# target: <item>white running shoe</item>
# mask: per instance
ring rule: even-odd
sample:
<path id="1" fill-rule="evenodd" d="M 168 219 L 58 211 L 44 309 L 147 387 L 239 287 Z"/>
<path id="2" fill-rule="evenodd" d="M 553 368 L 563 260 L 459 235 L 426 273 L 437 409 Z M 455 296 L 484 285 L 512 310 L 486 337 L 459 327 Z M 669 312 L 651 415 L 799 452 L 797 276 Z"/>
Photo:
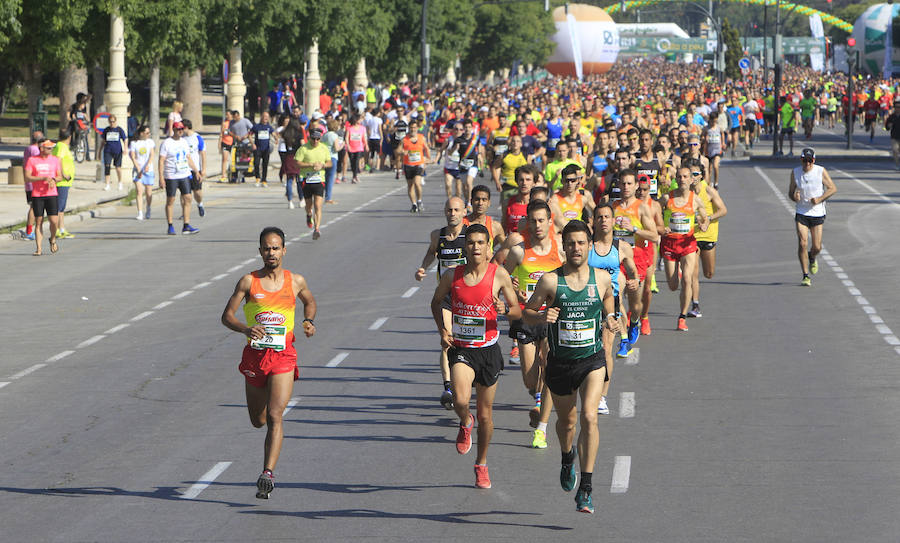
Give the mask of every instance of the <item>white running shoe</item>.
<path id="1" fill-rule="evenodd" d="M 295 203 L 294 205 L 293 201 L 289 201 L 289 209 L 295 209 Z"/>
<path id="2" fill-rule="evenodd" d="M 599 403 L 598 406 L 598 414 L 603 415 L 608 415 L 609 413 L 609 409 L 606 401 L 606 397 L 602 395 Z"/>
<path id="3" fill-rule="evenodd" d="M 136 220 L 141 221 L 145 220 L 144 219 L 144 215 L 140 212 L 139 211 L 136 217 Z"/>
<path id="4" fill-rule="evenodd" d="M 111 188 L 112 187 L 108 184 L 106 184 L 103 190 L 105 191 L 109 191 Z"/>
<path id="5" fill-rule="evenodd" d="M 122 183 L 118 183 L 117 191 L 122 191 L 123 189 L 123 185 Z"/>

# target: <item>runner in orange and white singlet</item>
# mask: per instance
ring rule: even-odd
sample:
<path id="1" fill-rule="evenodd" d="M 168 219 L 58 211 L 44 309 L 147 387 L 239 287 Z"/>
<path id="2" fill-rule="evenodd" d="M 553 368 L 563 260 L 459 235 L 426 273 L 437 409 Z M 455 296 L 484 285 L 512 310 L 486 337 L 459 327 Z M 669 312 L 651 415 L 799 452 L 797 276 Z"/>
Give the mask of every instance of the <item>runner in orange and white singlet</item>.
<path id="1" fill-rule="evenodd" d="M 285 254 L 284 233 L 277 227 L 267 227 L 261 232 L 259 252 L 263 259 L 263 268 L 242 276 L 228 301 L 221 319 L 223 324 L 230 329 L 243 334 L 248 338 L 239 368 L 245 379 L 245 390 L 251 424 L 257 428 L 267 425 L 263 471 L 257 481 L 257 498 L 267 499 L 274 488 L 274 470 L 280 454 L 284 436 L 282 417 L 292 393 L 294 380 L 298 379 L 297 355 L 293 345 L 296 297 L 303 303 L 302 329 L 308 338 L 315 334 L 316 302 L 302 275 L 292 273 L 281 266 Z M 243 301 L 246 322 L 241 322 L 235 315 Z"/>
<path id="2" fill-rule="evenodd" d="M 587 208 L 588 216 L 592 215 L 594 204 L 592 198 L 581 191 L 583 176 L 583 170 L 577 164 L 570 164 L 563 168 L 561 174 L 562 188 L 548 200 L 557 230 L 561 232 L 568 222 L 575 219 L 583 219 L 584 211 Z"/>
<path id="3" fill-rule="evenodd" d="M 484 225 L 488 231 L 491 239 L 489 245 L 492 257 L 496 249 L 500 248 L 507 238 L 499 221 L 495 221 L 488 213 L 490 208 L 491 194 L 490 189 L 484 185 L 477 185 L 472 190 L 470 197 L 470 201 L 472 208 L 472 212 L 467 215 L 463 220 L 464 225 L 480 224 Z"/>
<path id="4" fill-rule="evenodd" d="M 426 161 L 430 161 L 431 157 L 430 152 L 424 137 L 419 132 L 419 121 L 413 118 L 409 123 L 409 134 L 402 140 L 401 150 L 403 170 L 408 186 L 408 195 L 412 205 L 410 212 L 415 213 L 423 211 L 422 198 L 422 190 Z"/>

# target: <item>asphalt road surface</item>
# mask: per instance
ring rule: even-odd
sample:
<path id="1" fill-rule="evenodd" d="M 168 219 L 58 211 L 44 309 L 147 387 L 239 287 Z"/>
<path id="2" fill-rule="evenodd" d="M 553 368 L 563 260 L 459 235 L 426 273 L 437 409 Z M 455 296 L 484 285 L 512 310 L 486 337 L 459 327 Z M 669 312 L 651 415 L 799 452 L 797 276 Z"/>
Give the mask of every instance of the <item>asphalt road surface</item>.
<path id="1" fill-rule="evenodd" d="M 474 451 L 462 458 L 455 451 L 456 420 L 439 405 L 438 338 L 427 306 L 436 280 L 413 281 L 431 229 L 442 225 L 443 189 L 435 173 L 428 178 L 424 214 L 411 216 L 404 186 L 387 173 L 366 177 L 359 186 L 338 185 L 335 206 L 327 206 L 322 240 L 312 242 L 301 209 L 288 210 L 278 186 L 208 186 L 206 217 L 191 221 L 202 229 L 197 236 L 167 236 L 159 197 L 151 221 L 137 222 L 130 207 L 79 225 L 57 255 L 31 257 L 31 243 L 1 241 L 0 392 L 0 540 L 5 542 L 282 541 L 447 541 L 473 537 L 487 541 L 769 542 L 895 541 L 899 532 L 900 462 L 896 451 L 900 435 L 900 330 L 896 232 L 900 230 L 899 176 L 888 163 L 824 161 L 840 191 L 828 203 L 825 248 L 812 288 L 801 288 L 792 213 L 782 201 L 793 162 L 731 162 L 723 165 L 721 191 L 730 212 L 721 224 L 717 275 L 701 285 L 702 318 L 690 320 L 688 334 L 676 332 L 677 296 L 664 290 L 652 301 L 652 335 L 641 339 L 633 357 L 616 365 L 609 402 L 611 414 L 599 420 L 601 443 L 593 480 L 596 515 L 581 515 L 558 483 L 560 453 L 551 422 L 547 450 L 531 450 L 527 411 L 531 404 L 516 367 L 508 367 L 500 382 L 489 462 L 493 489 L 474 489 Z M 249 426 L 241 377 L 236 368 L 245 339 L 221 326 L 219 316 L 239 276 L 259 266 L 257 233 L 266 225 L 281 225 L 291 241 L 284 264 L 305 276 L 319 303 L 316 337 L 297 339 L 302 374 L 285 420 L 286 440 L 276 473 L 277 486 L 269 501 L 255 500 L 255 480 L 261 470 L 264 432 Z"/>

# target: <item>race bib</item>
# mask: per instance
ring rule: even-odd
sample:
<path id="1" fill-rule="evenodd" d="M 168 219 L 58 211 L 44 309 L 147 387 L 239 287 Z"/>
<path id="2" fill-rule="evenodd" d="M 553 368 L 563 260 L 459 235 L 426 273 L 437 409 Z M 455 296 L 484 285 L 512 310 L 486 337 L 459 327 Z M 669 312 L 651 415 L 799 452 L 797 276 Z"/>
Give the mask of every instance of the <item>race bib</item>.
<path id="1" fill-rule="evenodd" d="M 462 265 L 466 264 L 466 257 L 461 257 L 459 258 L 455 258 L 443 259 L 445 258 L 440 259 L 441 266 L 444 268 L 449 269 L 455 268 Z"/>
<path id="2" fill-rule="evenodd" d="M 474 166 L 476 160 L 472 159 L 465 159 L 460 161 L 460 165 L 466 168 L 470 168 Z"/>
<path id="3" fill-rule="evenodd" d="M 690 219 L 686 214 L 679 212 L 672 212 L 669 223 L 669 228 L 672 233 L 682 234 L 686 234 L 690 232 Z"/>
<path id="4" fill-rule="evenodd" d="M 315 173 L 306 177 L 306 183 L 313 184 L 322 183 L 322 179 L 320 174 L 316 173 Z"/>
<path id="5" fill-rule="evenodd" d="M 559 345 L 563 347 L 583 347 L 590 346 L 595 344 L 595 321 L 592 319 L 588 320 L 562 320 L 558 321 L 558 331 Z"/>
<path id="6" fill-rule="evenodd" d="M 708 133 L 709 143 L 715 144 L 719 144 L 721 140 L 721 133 L 717 131 L 715 132 L 710 132 Z"/>
<path id="7" fill-rule="evenodd" d="M 111 132 L 113 131 L 106 133 L 106 141 L 109 142 L 118 142 L 119 140 L 119 133 L 117 132 Z"/>
<path id="8" fill-rule="evenodd" d="M 351 133 L 350 136 L 350 140 L 355 142 L 357 141 L 361 141 L 362 139 L 362 135 L 358 133 Z"/>
<path id="9" fill-rule="evenodd" d="M 472 317 L 453 314 L 452 319 L 452 335 L 454 339 L 461 342 L 470 343 L 481 342 L 485 341 L 486 329 L 486 319 L 482 317 Z"/>
<path id="10" fill-rule="evenodd" d="M 183 171 L 189 170 L 189 166 L 187 157 L 187 153 L 177 153 L 175 162 L 176 170 L 180 172 Z"/>
<path id="11" fill-rule="evenodd" d="M 619 239 L 631 239 L 634 235 L 633 231 L 622 228 L 622 225 L 625 218 L 624 216 L 616 216 L 614 222 L 614 227 L 613 232 L 614 238 Z"/>
<path id="12" fill-rule="evenodd" d="M 508 149 L 508 145 L 498 145 L 496 146 L 495 147 L 495 154 L 500 155 L 506 153 Z"/>
<path id="13" fill-rule="evenodd" d="M 572 220 L 577 218 L 581 215 L 579 213 L 573 210 L 566 210 L 563 214 L 566 219 Z"/>
<path id="14" fill-rule="evenodd" d="M 268 348 L 277 351 L 281 351 L 285 349 L 286 345 L 286 338 L 287 328 L 284 326 L 264 326 L 265 330 L 265 335 L 259 340 L 251 339 L 250 343 L 250 347 L 257 350 L 262 350 Z"/>
<path id="15" fill-rule="evenodd" d="M 421 152 L 417 151 L 413 151 L 408 153 L 408 160 L 411 162 L 417 162 L 421 161 Z"/>
<path id="16" fill-rule="evenodd" d="M 548 148 L 553 149 L 555 149 L 560 140 L 559 138 L 550 138 L 548 141 Z"/>
<path id="17" fill-rule="evenodd" d="M 458 151 L 457 151 L 453 153 L 449 157 L 451 161 L 458 163 L 460 158 L 460 155 Z"/>
<path id="18" fill-rule="evenodd" d="M 262 131 L 258 132 L 257 136 L 260 141 L 265 141 L 270 139 L 270 136 L 269 131 Z"/>

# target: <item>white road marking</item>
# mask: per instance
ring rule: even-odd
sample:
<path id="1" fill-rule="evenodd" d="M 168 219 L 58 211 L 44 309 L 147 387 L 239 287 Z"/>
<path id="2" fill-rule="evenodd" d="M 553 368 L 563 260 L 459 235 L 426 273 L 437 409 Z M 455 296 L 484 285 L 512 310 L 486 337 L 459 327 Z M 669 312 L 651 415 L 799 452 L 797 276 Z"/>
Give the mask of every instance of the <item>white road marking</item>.
<path id="1" fill-rule="evenodd" d="M 194 289 L 198 289 L 203 288 L 210 285 L 212 283 L 208 281 L 206 282 L 202 282 L 198 284 L 193 287 Z"/>
<path id="2" fill-rule="evenodd" d="M 256 261 L 256 260 L 255 256 L 254 258 L 250 258 L 246 260 L 241 263 L 242 266 L 248 265 Z"/>
<path id="3" fill-rule="evenodd" d="M 631 456 L 616 456 L 615 461 L 610 490 L 611 493 L 623 493 L 627 492 L 629 485 L 631 462 Z"/>
<path id="4" fill-rule="evenodd" d="M 106 337 L 106 335 L 96 335 L 80 343 L 75 347 L 78 349 L 89 346 L 93 344 L 98 342 Z"/>
<path id="5" fill-rule="evenodd" d="M 232 462 L 219 462 L 210 470 L 201 476 L 200 480 L 187 489 L 180 498 L 183 499 L 194 499 L 213 482 L 220 475 L 230 466 Z"/>
<path id="6" fill-rule="evenodd" d="M 900 338 L 896 338 L 898 337 L 894 335 L 886 335 L 884 338 L 885 340 L 888 344 L 896 346 L 896 345 L 900 345 Z"/>
<path id="7" fill-rule="evenodd" d="M 129 326 L 130 325 L 126 323 L 122 323 L 122 324 L 117 325 L 104 332 L 104 334 L 112 334 L 122 330 L 123 329 Z"/>
<path id="8" fill-rule="evenodd" d="M 10 384 L 10 382 L 0 382 L 0 389 L 1 389 L 6 386 Z"/>
<path id="9" fill-rule="evenodd" d="M 162 309 L 172 304 L 173 302 L 169 300 L 168 300 L 156 305 L 153 309 L 157 310 Z"/>
<path id="10" fill-rule="evenodd" d="M 856 300 L 872 322 L 878 324 L 877 328 L 886 342 L 890 345 L 898 345 L 892 342 L 897 339 L 890 328 L 885 325 L 875 309 L 870 306 L 867 299 L 862 296 L 860 291 L 842 268 L 828 251 L 823 248 L 821 252 L 821 257 L 834 271 L 842 270 L 836 274 L 847 290 Z M 755 171 L 767 184 L 776 195 L 789 213 L 795 214 L 795 207 L 782 193 L 763 170 L 758 166 L 754 166 Z M 894 206 L 900 207 L 898 203 L 883 195 L 869 185 L 846 172 L 836 169 L 835 172 L 853 180 L 884 201 Z"/>
<path id="11" fill-rule="evenodd" d="M 26 376 L 34 372 L 47 366 L 47 364 L 41 363 L 40 364 L 36 364 L 9 377 L 10 380 L 16 380 Z"/>
<path id="12" fill-rule="evenodd" d="M 187 290 L 179 293 L 173 296 L 172 295 L 172 299 L 181 299 L 192 294 L 195 291 L 191 290 Z"/>
<path id="13" fill-rule="evenodd" d="M 419 290 L 419 287 L 411 287 L 400 297 L 405 298 L 410 298 L 413 294 Z"/>
<path id="14" fill-rule="evenodd" d="M 283 413 L 283 415 L 285 415 L 294 407 L 299 403 L 300 399 L 299 397 L 293 397 L 288 403 Z"/>
<path id="15" fill-rule="evenodd" d="M 635 392 L 621 392 L 619 406 L 620 414 L 620 418 L 630 418 L 634 417 L 635 411 Z"/>
<path id="16" fill-rule="evenodd" d="M 144 319 L 145 318 L 153 314 L 155 312 L 153 311 L 145 311 L 130 319 L 133 322 Z"/>
<path id="17" fill-rule="evenodd" d="M 639 358 L 640 348 L 634 348 L 632 354 L 625 360 L 625 364 L 630 366 L 639 364 Z"/>
<path id="18" fill-rule="evenodd" d="M 55 362 L 70 355 L 74 353 L 75 352 L 71 350 L 67 350 L 59 353 L 49 358 L 48 358 L 46 362 Z"/>
<path id="19" fill-rule="evenodd" d="M 341 362 L 349 356 L 350 352 L 341 352 L 332 358 L 326 365 L 326 367 L 334 367 L 338 366 Z"/>
<path id="20" fill-rule="evenodd" d="M 227 273 L 232 273 L 242 268 L 243 268 L 243 264 L 239 264 L 239 265 L 234 266 L 225 271 L 229 272 Z"/>
<path id="21" fill-rule="evenodd" d="M 388 319 L 387 317 L 383 317 L 375 320 L 371 326 L 370 324 L 369 330 L 376 330 L 380 328 Z"/>
<path id="22" fill-rule="evenodd" d="M 211 278 L 210 281 L 216 281 L 224 278 L 227 277 L 228 274 L 226 273 L 222 273 Z"/>

